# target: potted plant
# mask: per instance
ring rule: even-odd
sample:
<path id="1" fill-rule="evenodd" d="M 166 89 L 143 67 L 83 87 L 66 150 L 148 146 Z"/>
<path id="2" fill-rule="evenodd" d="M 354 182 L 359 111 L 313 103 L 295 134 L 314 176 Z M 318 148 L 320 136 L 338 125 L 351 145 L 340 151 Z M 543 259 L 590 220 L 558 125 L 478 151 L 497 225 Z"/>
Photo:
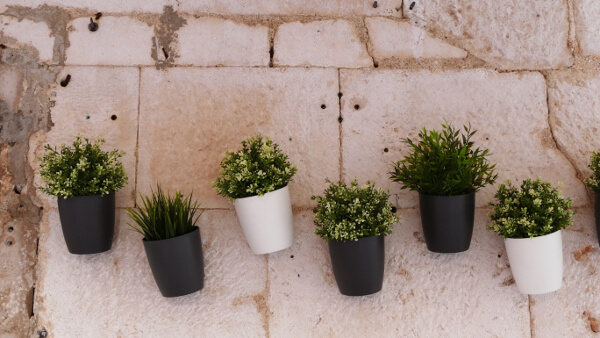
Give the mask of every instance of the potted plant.
<path id="1" fill-rule="evenodd" d="M 285 249 L 291 246 L 293 242 L 293 225 L 291 204 L 288 185 L 298 168 L 288 162 L 288 158 L 270 138 L 259 135 L 242 141 L 242 149 L 236 152 L 227 152 L 221 163 L 221 170 L 220 175 L 212 185 L 220 195 L 228 197 L 232 200 L 245 237 L 250 247 L 255 254 L 266 254 Z"/>
<path id="2" fill-rule="evenodd" d="M 592 152 L 591 161 L 589 167 L 592 171 L 592 176 L 585 179 L 585 184 L 594 191 L 595 203 L 595 217 L 597 237 L 600 244 L 600 153 Z"/>
<path id="3" fill-rule="evenodd" d="M 102 151 L 100 147 L 106 140 L 98 139 L 91 143 L 88 138 L 82 139 L 78 135 L 70 148 L 62 144 L 59 150 L 46 144 L 45 148 L 46 152 L 38 159 L 41 163 L 41 177 L 46 186 L 39 189 L 43 192 L 57 197 L 59 214 L 64 238 L 69 252 L 73 254 L 92 254 L 104 252 L 110 250 L 114 233 L 115 215 L 115 192 L 127 183 L 127 178 L 123 165 L 117 160 L 125 154 L 115 149 L 109 152 Z"/>
<path id="4" fill-rule="evenodd" d="M 520 189 L 512 185 L 510 181 L 505 184 L 501 184 L 495 196 L 498 200 L 497 204 L 489 203 L 494 208 L 488 228 L 498 233 L 504 237 L 506 250 L 514 279 L 520 292 L 526 294 L 542 294 L 557 290 L 562 286 L 563 262 L 561 230 L 572 224 L 571 216 L 575 213 L 570 209 L 572 202 L 570 198 L 564 199 L 557 187 L 553 187 L 550 183 L 541 181 L 538 177 L 535 181 L 528 179 L 522 182 Z"/>
<path id="5" fill-rule="evenodd" d="M 317 201 L 317 205 L 314 209 L 315 217 L 314 222 L 316 226 L 315 233 L 328 242 L 330 254 L 334 275 L 341 294 L 349 296 L 361 296 L 379 292 L 382 287 L 384 271 L 385 257 L 384 237 L 392 232 L 391 225 L 397 222 L 401 219 L 391 213 L 392 204 L 388 202 L 389 193 L 374 188 L 374 183 L 370 182 L 360 186 L 355 179 L 349 186 L 341 182 L 335 184 L 327 180 L 330 185 L 325 191 L 323 197 L 313 195 L 312 199 Z"/>
<path id="6" fill-rule="evenodd" d="M 418 191 L 421 218 L 424 236 L 428 250 L 440 253 L 455 253 L 468 250 L 473 232 L 475 204 L 475 192 L 483 186 L 494 183 L 498 176 L 494 172 L 495 165 L 491 165 L 486 157 L 490 151 L 486 149 L 475 148 L 472 138 L 476 131 L 471 131 L 471 126 L 464 126 L 464 134 L 449 124 L 443 124 L 441 133 L 434 130 L 429 131 L 424 128 L 418 135 L 420 139 L 417 144 L 408 138 L 403 141 L 411 148 L 411 153 L 394 165 L 394 171 L 390 173 L 392 180 L 402 184 L 401 188 Z"/>
<path id="7" fill-rule="evenodd" d="M 142 197 L 142 205 L 134 208 L 128 208 L 127 213 L 134 222 L 130 227 L 135 231 L 143 235 L 143 242 L 145 250 L 154 278 L 161 293 L 165 297 L 177 297 L 189 294 L 202 289 L 204 284 L 204 273 L 203 256 L 200 231 L 196 224 L 201 213 L 196 216 L 199 206 L 198 202 L 192 203 L 192 194 L 186 197 L 179 191 L 173 196 L 164 194 L 159 184 L 156 191 L 152 191 L 151 196 Z"/>

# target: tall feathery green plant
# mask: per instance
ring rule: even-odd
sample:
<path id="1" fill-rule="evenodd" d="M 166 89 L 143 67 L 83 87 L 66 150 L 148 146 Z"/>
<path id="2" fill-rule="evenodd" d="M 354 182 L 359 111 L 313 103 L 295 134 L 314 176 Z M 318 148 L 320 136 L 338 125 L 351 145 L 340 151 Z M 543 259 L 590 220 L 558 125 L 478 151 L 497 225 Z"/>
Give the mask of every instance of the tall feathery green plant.
<path id="1" fill-rule="evenodd" d="M 164 193 L 158 184 L 156 192 L 153 189 L 151 196 L 141 196 L 142 202 L 142 206 L 138 206 L 134 208 L 127 208 L 127 213 L 134 223 L 129 225 L 133 230 L 143 235 L 145 240 L 151 241 L 168 239 L 187 234 L 195 230 L 197 221 L 201 214 L 196 215 L 200 203 L 196 202 L 192 203 L 192 193 L 188 196 L 184 196 L 181 191 L 177 191 L 174 197 Z"/>

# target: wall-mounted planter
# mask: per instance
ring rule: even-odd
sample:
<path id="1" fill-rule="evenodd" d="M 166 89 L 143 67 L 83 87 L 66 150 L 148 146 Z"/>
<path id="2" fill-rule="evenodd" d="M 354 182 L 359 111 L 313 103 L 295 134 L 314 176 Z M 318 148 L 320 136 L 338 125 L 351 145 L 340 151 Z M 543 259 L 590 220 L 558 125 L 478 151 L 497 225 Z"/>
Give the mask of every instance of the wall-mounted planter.
<path id="1" fill-rule="evenodd" d="M 341 294 L 349 296 L 363 296 L 379 292 L 382 288 L 384 272 L 385 256 L 384 236 L 370 236 L 372 237 L 361 238 L 356 241 L 350 241 L 342 242 L 334 240 L 329 242 L 330 255 L 334 274 L 337 284 Z"/>
<path id="2" fill-rule="evenodd" d="M 204 284 L 204 271 L 203 256 L 200 232 L 198 227 L 193 231 L 181 236 L 163 240 L 152 241 L 142 240 L 152 272 L 157 285 L 161 293 L 165 297 L 177 297 L 185 295 L 201 290 Z"/>
<path id="3" fill-rule="evenodd" d="M 597 236 L 599 244 L 600 244 L 600 192 L 594 192 L 595 200 L 595 214 L 596 232 Z"/>
<path id="4" fill-rule="evenodd" d="M 235 209 L 244 234 L 247 241 L 254 254 L 265 254 L 274 252 L 288 248 L 293 244 L 293 222 L 290 196 L 288 186 L 271 192 L 261 196 L 255 196 L 237 199 L 234 202 Z"/>
<path id="5" fill-rule="evenodd" d="M 456 253 L 468 250 L 471 241 L 474 223 L 475 201 L 475 192 L 469 194 L 454 196 L 432 196 L 419 194 L 419 198 L 421 218 L 424 236 L 428 250 L 437 253 Z"/>
<path id="6" fill-rule="evenodd" d="M 114 231 L 115 217 L 115 192 L 103 196 L 99 195 L 58 198 L 58 207 L 62 230 L 67 247 L 69 252 L 73 254 L 95 254 L 111 250 Z"/>
<path id="7" fill-rule="evenodd" d="M 505 245 L 507 253 L 514 279 L 520 292 L 524 294 L 542 294 L 552 292 L 560 289 L 562 285 L 563 269 L 563 262 L 562 241 L 561 230 L 547 235 L 531 238 L 520 238 L 516 239 L 510 238 L 505 238 Z"/>

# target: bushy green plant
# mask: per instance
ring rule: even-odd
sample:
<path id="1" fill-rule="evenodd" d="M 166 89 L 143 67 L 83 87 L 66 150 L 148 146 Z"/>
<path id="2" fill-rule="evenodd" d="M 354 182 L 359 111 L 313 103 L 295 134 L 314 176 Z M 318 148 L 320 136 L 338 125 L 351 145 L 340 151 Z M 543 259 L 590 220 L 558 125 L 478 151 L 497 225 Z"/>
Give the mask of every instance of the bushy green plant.
<path id="1" fill-rule="evenodd" d="M 487 227 L 506 238 L 529 238 L 546 235 L 565 228 L 572 223 L 571 216 L 576 212 L 569 209 L 572 204 L 571 198 L 564 199 L 558 187 L 554 187 L 548 182 L 544 182 L 539 179 L 533 181 L 528 179 L 522 182 L 520 189 L 512 185 L 510 181 L 500 185 L 495 197 L 499 200 L 497 204 L 489 203 L 494 209 L 493 214 L 487 215 L 492 218 Z"/>
<path id="2" fill-rule="evenodd" d="M 315 217 L 314 222 L 317 227 L 315 233 L 327 241 L 335 240 L 344 242 L 352 240 L 356 241 L 360 238 L 392 234 L 391 225 L 399 221 L 399 217 L 391 213 L 393 205 L 388 202 L 389 194 L 379 188 L 375 189 L 371 181 L 359 187 L 357 180 L 353 180 L 349 186 L 342 182 L 335 184 L 327 180 L 330 185 L 325 191 L 323 196 L 311 196 L 312 200 L 317 200 L 317 205 L 314 209 Z"/>
<path id="3" fill-rule="evenodd" d="M 584 180 L 585 184 L 595 192 L 600 192 L 600 153 L 593 151 L 591 157 L 589 167 L 592 171 L 592 176 Z"/>
<path id="4" fill-rule="evenodd" d="M 126 184 L 128 179 L 122 164 L 118 159 L 124 155 L 123 151 L 113 150 L 109 152 L 102 151 L 100 147 L 106 140 L 97 138 L 92 144 L 87 137 L 82 140 L 78 135 L 71 148 L 61 144 L 59 151 L 47 144 L 44 148 L 47 152 L 37 160 L 41 161 L 41 178 L 47 186 L 39 188 L 42 192 L 59 197 L 66 197 L 96 195 L 105 195 L 121 188 Z"/>
<path id="5" fill-rule="evenodd" d="M 453 196 L 471 193 L 488 184 L 493 184 L 497 178 L 497 174 L 494 173 L 495 165 L 491 165 L 486 157 L 489 153 L 488 149 L 474 148 L 474 142 L 470 140 L 477 131 L 471 131 L 471 126 L 464 126 L 464 134 L 454 128 L 449 124 L 442 124 L 443 129 L 441 133 L 434 130 L 429 131 L 424 128 L 418 135 L 420 139 L 418 143 L 414 143 L 410 138 L 404 139 L 411 149 L 411 153 L 402 160 L 394 164 L 394 171 L 390 173 L 392 180 L 402 184 L 401 188 L 413 190 L 426 195 L 441 196 Z"/>
<path id="6" fill-rule="evenodd" d="M 288 161 L 288 156 L 282 153 L 277 144 L 268 137 L 259 135 L 242 141 L 242 149 L 236 152 L 227 152 L 221 163 L 220 175 L 212 185 L 220 195 L 235 199 L 253 196 L 261 196 L 269 192 L 285 187 L 292 179 L 293 175 L 297 172 L 297 168 Z"/>
<path id="7" fill-rule="evenodd" d="M 151 196 L 141 196 L 142 202 L 142 206 L 138 206 L 134 208 L 127 208 L 127 213 L 134 223 L 129 225 L 133 230 L 143 235 L 145 239 L 149 241 L 162 240 L 177 237 L 194 231 L 198 219 L 201 213 L 196 216 L 200 203 L 196 202 L 192 203 L 192 194 L 185 197 L 182 192 L 178 191 L 172 196 L 164 193 L 159 184 L 156 191 L 153 190 Z"/>

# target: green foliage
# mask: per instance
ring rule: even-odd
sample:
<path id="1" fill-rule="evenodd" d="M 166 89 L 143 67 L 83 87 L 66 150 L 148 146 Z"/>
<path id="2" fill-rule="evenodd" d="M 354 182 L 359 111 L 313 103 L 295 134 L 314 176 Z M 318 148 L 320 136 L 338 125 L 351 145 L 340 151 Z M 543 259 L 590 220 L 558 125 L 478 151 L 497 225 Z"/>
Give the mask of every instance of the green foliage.
<path id="1" fill-rule="evenodd" d="M 498 204 L 490 203 L 494 208 L 494 213 L 487 216 L 492 218 L 487 228 L 507 238 L 529 238 L 546 235 L 565 228 L 572 223 L 571 216 L 576 212 L 569 209 L 572 204 L 571 198 L 563 199 L 558 187 L 554 187 L 548 182 L 542 182 L 539 178 L 534 181 L 528 179 L 522 182 L 520 189 L 512 185 L 510 181 L 500 185 L 495 197 L 499 200 Z"/>
<path id="2" fill-rule="evenodd" d="M 60 151 L 47 145 L 44 148 L 47 152 L 38 159 L 41 163 L 41 177 L 46 186 L 39 189 L 47 194 L 59 197 L 86 196 L 91 195 L 105 195 L 121 188 L 126 184 L 128 179 L 123 166 L 118 159 L 123 156 L 124 152 L 113 150 L 109 152 L 102 151 L 100 147 L 106 140 L 98 139 L 91 143 L 86 137 L 83 143 L 81 137 L 77 136 L 71 148 L 61 144 Z"/>
<path id="3" fill-rule="evenodd" d="M 584 180 L 585 184 L 595 192 L 600 192 L 600 153 L 593 151 L 591 157 L 591 161 L 589 167 L 592 171 L 592 176 Z"/>
<path id="4" fill-rule="evenodd" d="M 130 217 L 136 224 L 128 224 L 133 230 L 143 235 L 145 239 L 149 241 L 162 240 L 177 237 L 191 232 L 195 230 L 196 223 L 201 213 L 195 217 L 199 205 L 198 201 L 192 204 L 192 194 L 186 197 L 180 191 L 176 192 L 174 197 L 169 195 L 165 195 L 158 184 L 156 192 L 152 191 L 152 196 L 141 196 L 142 202 L 142 207 L 138 206 L 134 208 L 127 208 L 127 212 Z"/>
<path id="5" fill-rule="evenodd" d="M 325 191 L 325 196 L 312 196 L 311 200 L 317 200 L 317 205 L 314 210 L 315 216 L 314 222 L 317 227 L 314 232 L 327 241 L 335 240 L 344 242 L 351 240 L 356 241 L 360 238 L 392 234 L 391 225 L 397 222 L 401 219 L 391 213 L 392 204 L 388 203 L 389 193 L 375 188 L 371 181 L 359 187 L 357 180 L 353 180 L 349 186 L 341 182 L 335 184 L 327 180 L 330 185 Z"/>
<path id="6" fill-rule="evenodd" d="M 420 141 L 416 144 L 408 138 L 403 141 L 413 150 L 410 154 L 394 165 L 394 171 L 390 173 L 392 181 L 403 183 L 401 189 L 408 188 L 426 195 L 439 196 L 453 196 L 471 193 L 488 184 L 493 184 L 498 176 L 494 173 L 495 165 L 490 165 L 486 157 L 489 153 L 488 149 L 483 150 L 479 148 L 473 149 L 475 143 L 470 140 L 477 131 L 471 131 L 471 126 L 464 126 L 465 135 L 450 125 L 444 125 L 441 134 L 434 130 L 429 131 L 424 128 L 419 134 Z"/>
<path id="7" fill-rule="evenodd" d="M 253 196 L 261 196 L 269 192 L 285 187 L 292 179 L 293 175 L 297 172 L 297 168 L 288 162 L 288 156 L 282 153 L 277 144 L 267 137 L 260 135 L 246 139 L 242 143 L 242 149 L 236 152 L 227 152 L 221 163 L 221 167 L 220 176 L 212 185 L 220 195 L 235 199 Z"/>

